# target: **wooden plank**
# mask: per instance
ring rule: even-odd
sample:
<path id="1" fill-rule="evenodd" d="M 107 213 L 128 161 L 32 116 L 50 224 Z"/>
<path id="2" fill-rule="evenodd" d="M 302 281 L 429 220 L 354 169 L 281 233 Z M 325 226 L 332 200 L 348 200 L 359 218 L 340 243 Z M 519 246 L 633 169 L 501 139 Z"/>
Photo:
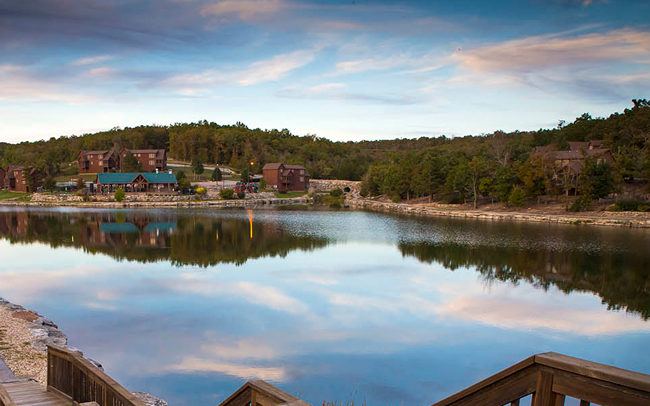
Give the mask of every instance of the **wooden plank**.
<path id="1" fill-rule="evenodd" d="M 555 401 L 553 391 L 553 376 L 552 372 L 548 371 L 540 370 L 538 373 L 535 394 L 535 401 L 534 406 L 554 406 Z"/>
<path id="2" fill-rule="evenodd" d="M 633 371 L 626 370 L 612 366 L 589 361 L 553 352 L 535 355 L 535 362 L 539 364 L 585 376 L 625 386 L 641 391 L 650 392 L 650 375 L 645 374 Z"/>
<path id="3" fill-rule="evenodd" d="M 633 406 L 645 406 L 650 405 L 650 393 L 638 390 L 604 381 L 582 376 L 572 373 L 561 371 L 555 373 L 553 384 L 553 392 L 560 393 L 585 401 L 602 405 Z"/>
<path id="4" fill-rule="evenodd" d="M 0 406 L 15 406 L 15 405 L 5 387 L 0 382 Z"/>
<path id="5" fill-rule="evenodd" d="M 434 404 L 433 406 L 443 406 L 450 405 L 467 396 L 485 388 L 505 378 L 533 365 L 535 361 L 535 356 L 532 356 L 524 360 L 497 373 L 473 385 Z"/>

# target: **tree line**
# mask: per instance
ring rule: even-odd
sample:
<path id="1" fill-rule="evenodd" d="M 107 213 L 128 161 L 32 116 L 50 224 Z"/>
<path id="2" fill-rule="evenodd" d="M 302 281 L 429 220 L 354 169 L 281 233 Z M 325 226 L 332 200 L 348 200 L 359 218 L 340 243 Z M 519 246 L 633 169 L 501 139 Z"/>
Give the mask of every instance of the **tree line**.
<path id="1" fill-rule="evenodd" d="M 560 122 L 556 128 L 533 131 L 496 132 L 482 135 L 449 138 L 445 136 L 358 142 L 336 142 L 312 135 L 297 136 L 286 129 L 276 130 L 251 129 L 241 123 L 222 125 L 213 122 L 179 123 L 168 126 L 141 126 L 133 128 L 116 128 L 103 132 L 16 144 L 0 143 L 0 166 L 22 164 L 40 168 L 54 176 L 75 162 L 79 150 L 132 149 L 163 148 L 169 150 L 169 157 L 193 163 L 193 167 L 205 164 L 225 165 L 240 171 L 249 169 L 258 174 L 266 162 L 279 162 L 305 165 L 313 179 L 324 178 L 354 180 L 363 180 L 363 193 L 367 195 L 385 194 L 394 200 L 422 197 L 449 202 L 458 202 L 487 200 L 519 205 L 528 199 L 573 193 L 595 199 L 617 190 L 626 182 L 650 177 L 650 101 L 634 99 L 631 107 L 605 118 L 595 118 L 585 113 L 570 123 Z M 558 150 L 567 149 L 569 141 L 587 141 L 601 138 L 613 154 L 614 163 L 601 164 L 587 159 L 579 178 L 559 173 L 552 163 L 533 153 L 535 147 L 548 146 Z"/>

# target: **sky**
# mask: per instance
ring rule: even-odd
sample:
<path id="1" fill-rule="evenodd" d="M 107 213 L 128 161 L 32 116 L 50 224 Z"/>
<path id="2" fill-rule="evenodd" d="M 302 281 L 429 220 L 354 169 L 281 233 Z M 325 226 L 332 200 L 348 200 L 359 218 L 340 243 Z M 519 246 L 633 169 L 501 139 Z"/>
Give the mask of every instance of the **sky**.
<path id="1" fill-rule="evenodd" d="M 650 97 L 650 1 L 633 0 L 520 0 L 386 1 L 355 0 L 327 1 L 267 0 L 0 0 L 0 141 L 17 142 L 99 131 L 117 127 L 209 120 L 222 124 L 242 122 L 255 129 L 286 128 L 298 135 L 313 134 L 335 140 L 414 138 L 425 136 L 452 136 L 555 127 L 559 120 L 571 121 L 584 112 L 603 117 L 631 106 L 631 99 Z"/>

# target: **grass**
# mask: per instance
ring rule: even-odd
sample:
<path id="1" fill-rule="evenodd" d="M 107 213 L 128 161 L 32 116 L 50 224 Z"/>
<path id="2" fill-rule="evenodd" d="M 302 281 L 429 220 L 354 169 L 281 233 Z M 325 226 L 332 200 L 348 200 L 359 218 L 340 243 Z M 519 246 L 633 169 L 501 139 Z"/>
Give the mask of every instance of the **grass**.
<path id="1" fill-rule="evenodd" d="M 0 191 L 0 200 L 4 200 L 13 199 L 19 201 L 29 201 L 31 197 L 29 194 L 21 192 L 15 192 L 3 190 L 4 191 Z"/>
<path id="2" fill-rule="evenodd" d="M 292 198 L 304 196 L 307 193 L 304 191 L 293 191 L 295 192 L 290 192 L 284 193 L 276 192 L 275 195 L 278 198 Z"/>

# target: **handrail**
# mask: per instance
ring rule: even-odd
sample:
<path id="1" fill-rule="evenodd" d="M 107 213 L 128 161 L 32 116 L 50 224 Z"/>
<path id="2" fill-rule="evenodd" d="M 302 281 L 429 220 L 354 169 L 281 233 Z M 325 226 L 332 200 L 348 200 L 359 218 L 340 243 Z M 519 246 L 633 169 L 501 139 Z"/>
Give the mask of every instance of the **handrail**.
<path id="1" fill-rule="evenodd" d="M 262 380 L 256 380 L 247 382 L 218 406 L 241 406 L 245 405 L 256 406 L 311 406 L 310 404 Z"/>
<path id="2" fill-rule="evenodd" d="M 11 398 L 6 390 L 2 384 L 1 382 L 0 384 L 0 406 L 16 406 L 14 402 Z"/>
<path id="3" fill-rule="evenodd" d="M 520 399 L 533 394 L 532 406 L 562 406 L 567 395 L 581 400 L 581 406 L 596 403 L 602 405 L 642 406 L 650 404 L 650 375 L 635 372 L 551 352 L 534 355 L 443 400 L 432 406 L 460 406 L 479 405 L 486 406 L 519 405 Z"/>
<path id="4" fill-rule="evenodd" d="M 48 345 L 47 389 L 51 391 L 58 393 L 75 402 L 82 403 L 95 401 L 101 406 L 146 406 L 140 400 L 101 370 L 79 354 L 68 349 L 53 345 Z"/>

